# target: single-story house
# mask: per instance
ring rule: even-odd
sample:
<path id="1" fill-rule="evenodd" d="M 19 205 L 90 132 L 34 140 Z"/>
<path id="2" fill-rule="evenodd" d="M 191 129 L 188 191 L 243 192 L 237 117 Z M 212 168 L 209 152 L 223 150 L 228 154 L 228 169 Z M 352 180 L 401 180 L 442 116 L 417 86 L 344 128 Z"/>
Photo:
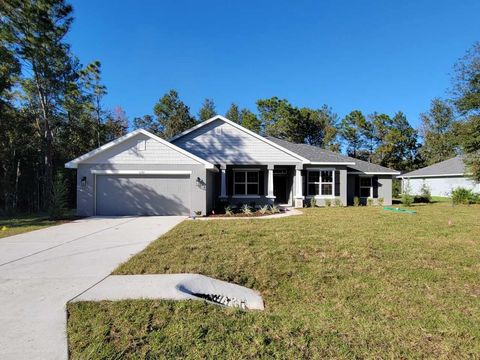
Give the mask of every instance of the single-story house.
<path id="1" fill-rule="evenodd" d="M 413 195 L 420 195 L 424 186 L 428 188 L 433 196 L 449 197 L 454 189 L 461 187 L 471 189 L 476 192 L 480 192 L 480 184 L 470 179 L 466 173 L 466 167 L 461 155 L 408 173 L 397 176 L 402 180 L 402 192 L 408 192 Z"/>
<path id="2" fill-rule="evenodd" d="M 216 116 L 195 126 L 167 141 L 141 129 L 136 130 L 67 163 L 65 167 L 77 169 L 77 211 L 79 215 L 190 215 L 196 211 L 207 215 L 212 209 L 222 208 L 227 204 L 276 204 L 300 207 L 314 198 L 319 206 L 324 205 L 326 200 L 343 205 L 352 204 L 355 196 L 365 203 L 369 197 L 375 201 L 382 199 L 384 204 L 389 205 L 392 201 L 392 178 L 400 173 L 394 170 L 305 144 L 296 144 L 274 138 L 261 136 L 221 116 Z"/>

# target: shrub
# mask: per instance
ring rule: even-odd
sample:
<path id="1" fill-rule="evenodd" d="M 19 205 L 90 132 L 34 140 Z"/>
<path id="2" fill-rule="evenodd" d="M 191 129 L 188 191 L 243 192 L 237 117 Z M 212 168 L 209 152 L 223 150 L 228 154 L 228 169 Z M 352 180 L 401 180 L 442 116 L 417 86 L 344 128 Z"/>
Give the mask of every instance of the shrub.
<path id="1" fill-rule="evenodd" d="M 264 205 L 260 207 L 259 212 L 263 215 L 268 214 L 266 213 L 270 212 L 269 206 L 268 205 Z"/>
<path id="2" fill-rule="evenodd" d="M 367 201 L 367 206 L 372 206 L 373 204 L 373 199 L 372 198 L 368 198 Z"/>
<path id="3" fill-rule="evenodd" d="M 233 215 L 233 211 L 231 206 L 227 205 L 227 207 L 226 205 L 224 209 L 225 211 L 225 215 L 227 216 L 231 216 Z"/>
<path id="4" fill-rule="evenodd" d="M 430 189 L 426 183 L 425 182 L 422 184 L 421 191 L 421 197 L 422 201 L 420 202 L 430 203 L 431 201 L 431 193 Z"/>
<path id="5" fill-rule="evenodd" d="M 401 199 L 402 203 L 406 206 L 411 206 L 414 200 L 413 196 L 405 193 L 405 194 L 402 195 Z"/>
<path id="6" fill-rule="evenodd" d="M 315 197 L 312 197 L 311 199 L 310 197 L 309 206 L 313 208 L 316 207 L 317 207 L 317 201 Z"/>
<path id="7" fill-rule="evenodd" d="M 480 194 L 475 194 L 472 190 L 460 187 L 452 191 L 452 202 L 454 205 L 459 204 L 471 204 L 480 203 Z"/>
<path id="8" fill-rule="evenodd" d="M 340 199 L 336 198 L 334 202 L 336 208 L 337 207 L 341 207 L 342 205 L 342 201 Z"/>
<path id="9" fill-rule="evenodd" d="M 67 203 L 67 186 L 66 181 L 61 173 L 58 173 L 55 179 L 53 186 L 49 207 L 49 217 L 54 220 L 62 218 L 65 214 Z"/>
<path id="10" fill-rule="evenodd" d="M 252 213 L 252 211 L 249 205 L 247 204 L 245 204 L 241 206 L 240 210 L 243 214 L 247 215 L 251 215 Z"/>
<path id="11" fill-rule="evenodd" d="M 330 207 L 332 203 L 333 202 L 329 199 L 325 199 L 325 200 L 324 202 L 326 207 Z"/>
<path id="12" fill-rule="evenodd" d="M 431 197 L 429 197 L 422 195 L 415 195 L 413 199 L 413 203 L 430 203 L 431 201 Z"/>
<path id="13" fill-rule="evenodd" d="M 384 202 L 384 198 L 379 198 L 377 199 L 377 203 L 379 206 L 383 206 Z"/>
<path id="14" fill-rule="evenodd" d="M 275 205 L 271 205 L 270 207 L 270 211 L 273 215 L 274 214 L 280 213 L 280 209 Z"/>
<path id="15" fill-rule="evenodd" d="M 354 197 L 353 201 L 353 205 L 356 207 L 358 207 L 360 204 L 360 198 L 358 197 Z"/>

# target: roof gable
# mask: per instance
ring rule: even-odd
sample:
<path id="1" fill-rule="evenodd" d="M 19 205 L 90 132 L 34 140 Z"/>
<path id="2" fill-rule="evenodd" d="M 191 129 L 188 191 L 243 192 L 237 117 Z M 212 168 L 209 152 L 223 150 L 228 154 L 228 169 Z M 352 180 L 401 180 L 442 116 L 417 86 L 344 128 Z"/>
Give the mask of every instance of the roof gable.
<path id="1" fill-rule="evenodd" d="M 221 116 L 218 115 L 172 138 L 170 141 L 176 145 L 205 159 L 210 162 L 221 164 L 226 163 L 246 164 L 275 162 L 278 163 L 289 163 L 296 162 L 309 163 L 309 160 L 296 153 L 277 144 Z"/>
<path id="2" fill-rule="evenodd" d="M 76 168 L 79 163 L 135 163 L 133 164 L 144 163 L 199 164 L 205 165 L 207 169 L 215 167 L 208 162 L 174 145 L 143 129 L 138 129 L 87 153 L 65 164 L 66 168 Z"/>

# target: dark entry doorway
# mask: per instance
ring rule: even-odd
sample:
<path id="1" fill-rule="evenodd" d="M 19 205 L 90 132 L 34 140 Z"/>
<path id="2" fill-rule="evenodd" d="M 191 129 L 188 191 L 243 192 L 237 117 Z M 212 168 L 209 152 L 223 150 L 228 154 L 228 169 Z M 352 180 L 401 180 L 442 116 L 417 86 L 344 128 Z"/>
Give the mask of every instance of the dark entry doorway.
<path id="1" fill-rule="evenodd" d="M 274 172 L 273 183 L 275 202 L 279 204 L 287 204 L 289 196 L 288 185 L 288 180 L 287 171 L 278 170 Z"/>

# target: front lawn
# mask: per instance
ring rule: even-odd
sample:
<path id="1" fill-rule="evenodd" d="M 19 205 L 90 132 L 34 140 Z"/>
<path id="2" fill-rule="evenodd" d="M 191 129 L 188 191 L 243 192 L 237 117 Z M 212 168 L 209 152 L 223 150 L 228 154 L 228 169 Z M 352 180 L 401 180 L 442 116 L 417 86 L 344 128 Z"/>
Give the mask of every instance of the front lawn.
<path id="1" fill-rule="evenodd" d="M 260 291 L 265 301 L 266 311 L 241 311 L 198 302 L 149 301 L 93 302 L 68 304 L 69 319 L 68 324 L 69 346 L 72 358 L 127 358 L 282 358 L 289 359 L 312 358 L 454 358 L 474 357 L 480 353 L 480 206 L 452 206 L 440 203 L 432 205 L 417 205 L 417 215 L 402 214 L 383 211 L 380 207 L 305 209 L 305 215 L 269 220 L 190 221 L 184 222 L 117 269 L 115 274 L 140 274 L 194 272 L 237 283 Z"/>
<path id="2" fill-rule="evenodd" d="M 44 228 L 62 223 L 68 221 L 70 221 L 76 218 L 70 210 L 63 220 L 50 220 L 48 216 L 44 214 L 39 214 L 23 215 L 12 217 L 0 217 L 0 238 L 2 238 L 27 232 Z"/>

